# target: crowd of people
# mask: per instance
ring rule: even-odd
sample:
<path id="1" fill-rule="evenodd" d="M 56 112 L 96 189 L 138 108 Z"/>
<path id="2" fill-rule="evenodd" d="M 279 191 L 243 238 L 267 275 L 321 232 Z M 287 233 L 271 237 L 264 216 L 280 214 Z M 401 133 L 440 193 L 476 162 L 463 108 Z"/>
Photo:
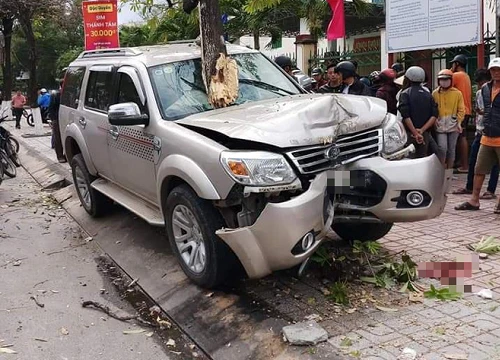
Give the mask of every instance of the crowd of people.
<path id="1" fill-rule="evenodd" d="M 413 144 L 415 148 L 412 158 L 420 158 L 435 154 L 447 170 L 455 167 L 458 172 L 468 173 L 466 187 L 454 191 L 454 194 L 471 194 L 471 199 L 455 207 L 456 210 L 479 210 L 479 199 L 496 199 L 495 193 L 498 182 L 500 158 L 500 95 L 500 62 L 500 58 L 492 59 L 487 69 L 477 69 L 474 80 L 478 87 L 473 105 L 472 82 L 466 70 L 468 60 L 465 55 L 459 54 L 450 61 L 450 68 L 439 71 L 437 75 L 437 87 L 432 91 L 424 69 L 418 66 L 411 66 L 405 71 L 401 63 L 395 63 L 390 68 L 373 72 L 367 77 L 360 77 L 357 71 L 358 63 L 348 60 L 328 65 L 324 74 L 321 68 L 312 69 L 313 84 L 312 93 L 337 93 L 374 96 L 386 101 L 388 112 L 397 115 L 405 126 L 408 136 L 408 145 Z M 475 137 L 469 150 L 466 129 L 475 113 Z M 486 174 L 490 174 L 487 191 L 480 194 Z M 493 212 L 500 215 L 500 198 Z M 457 148 L 459 153 L 458 164 L 456 160 L 456 152 Z"/>
<path id="2" fill-rule="evenodd" d="M 38 89 L 37 105 L 40 109 L 42 123 L 50 123 L 52 130 L 52 147 L 55 151 L 59 162 L 63 163 L 67 162 L 63 152 L 62 142 L 58 122 L 59 118 L 60 92 L 62 83 L 61 81 L 59 90 L 52 91 L 52 94 L 44 88 Z M 15 118 L 15 125 L 16 129 L 21 129 L 21 119 L 23 115 L 24 109 L 28 101 L 27 97 L 23 95 L 21 91 L 17 90 L 11 99 L 11 105 L 13 117 Z"/>

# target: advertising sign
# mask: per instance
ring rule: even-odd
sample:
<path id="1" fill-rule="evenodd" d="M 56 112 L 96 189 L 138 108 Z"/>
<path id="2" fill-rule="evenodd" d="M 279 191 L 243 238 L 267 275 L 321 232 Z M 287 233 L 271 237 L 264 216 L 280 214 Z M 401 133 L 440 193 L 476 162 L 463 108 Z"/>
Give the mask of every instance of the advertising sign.
<path id="1" fill-rule="evenodd" d="M 390 53 L 429 49 L 454 47 L 474 45 L 481 42 L 480 28 L 481 10 L 481 0 L 386 0 L 386 33 L 387 51 Z"/>
<path id="2" fill-rule="evenodd" d="M 378 37 L 369 37 L 355 38 L 353 44 L 353 51 L 356 52 L 379 51 L 380 50 L 380 46 L 381 42 L 380 36 L 376 36 Z"/>
<path id="3" fill-rule="evenodd" d="M 111 48 L 119 48 L 119 36 L 117 18 L 117 0 L 96 0 L 92 1 L 82 1 L 85 41 L 85 50 L 91 50 Z"/>

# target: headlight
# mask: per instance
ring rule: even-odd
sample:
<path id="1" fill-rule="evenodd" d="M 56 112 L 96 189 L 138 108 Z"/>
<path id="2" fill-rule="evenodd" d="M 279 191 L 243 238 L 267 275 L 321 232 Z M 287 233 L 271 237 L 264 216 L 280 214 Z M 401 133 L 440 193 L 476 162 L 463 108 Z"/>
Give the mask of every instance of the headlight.
<path id="1" fill-rule="evenodd" d="M 407 141 L 407 134 L 404 126 L 402 122 L 398 120 L 396 116 L 388 112 L 385 119 L 383 124 L 384 146 L 383 152 L 386 154 L 391 154 L 402 149 L 406 145 Z"/>
<path id="2" fill-rule="evenodd" d="M 226 171 L 236 182 L 244 185 L 257 186 L 268 186 L 286 184 L 292 183 L 296 178 L 294 171 L 286 160 L 282 155 L 263 151 L 224 151 L 221 155 L 221 163 Z"/>

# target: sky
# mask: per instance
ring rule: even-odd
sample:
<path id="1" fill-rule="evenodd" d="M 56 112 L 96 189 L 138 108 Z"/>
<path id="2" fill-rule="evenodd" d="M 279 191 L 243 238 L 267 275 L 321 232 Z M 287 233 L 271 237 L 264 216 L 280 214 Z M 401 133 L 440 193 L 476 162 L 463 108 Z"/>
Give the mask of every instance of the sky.
<path id="1" fill-rule="evenodd" d="M 139 14 L 136 13 L 131 10 L 129 4 L 124 4 L 119 6 L 120 10 L 118 14 L 118 21 L 119 25 L 121 25 L 133 22 L 137 22 L 142 21 L 142 19 Z"/>

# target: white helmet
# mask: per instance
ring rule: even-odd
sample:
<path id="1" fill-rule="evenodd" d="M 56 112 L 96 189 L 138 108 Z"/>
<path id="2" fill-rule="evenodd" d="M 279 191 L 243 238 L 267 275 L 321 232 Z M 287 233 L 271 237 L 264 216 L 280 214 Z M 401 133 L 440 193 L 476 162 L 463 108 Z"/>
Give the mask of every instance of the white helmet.
<path id="1" fill-rule="evenodd" d="M 498 58 L 495 58 L 490 61 L 488 66 L 488 70 L 495 67 L 495 68 L 499 68 L 500 66 L 500 58 L 496 57 Z"/>
<path id="2" fill-rule="evenodd" d="M 47 93 L 47 90 L 44 88 L 43 88 L 39 91 L 42 93 Z"/>
<path id="3" fill-rule="evenodd" d="M 421 83 L 425 81 L 425 73 L 424 69 L 418 66 L 412 66 L 405 72 L 405 77 L 409 79 L 410 81 L 415 82 Z"/>

